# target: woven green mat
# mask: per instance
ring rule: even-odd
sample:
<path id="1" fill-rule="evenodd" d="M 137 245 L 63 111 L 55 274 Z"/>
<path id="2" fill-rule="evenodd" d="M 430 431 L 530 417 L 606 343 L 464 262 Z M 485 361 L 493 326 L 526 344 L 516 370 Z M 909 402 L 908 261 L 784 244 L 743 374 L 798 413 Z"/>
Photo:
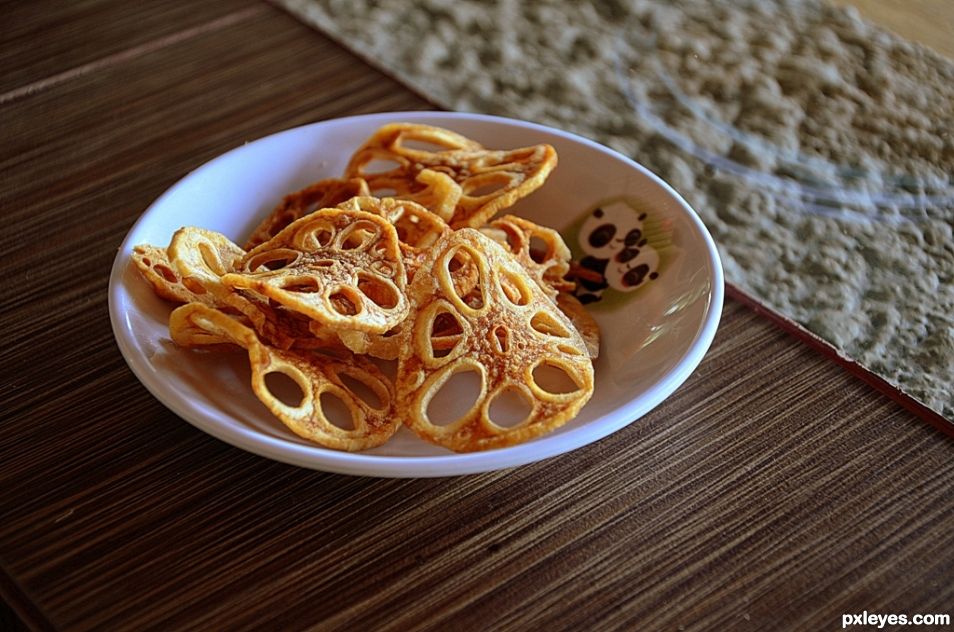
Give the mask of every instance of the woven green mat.
<path id="1" fill-rule="evenodd" d="M 837 349 L 951 420 L 954 414 L 954 62 L 862 21 L 855 12 L 814 1 L 770 2 L 712 0 L 576 2 L 572 0 L 515 1 L 277 0 L 279 4 L 448 109 L 518 117 L 566 129 L 609 145 L 644 164 L 672 184 L 700 214 L 719 245 L 728 281 L 759 301 L 825 339 Z"/>

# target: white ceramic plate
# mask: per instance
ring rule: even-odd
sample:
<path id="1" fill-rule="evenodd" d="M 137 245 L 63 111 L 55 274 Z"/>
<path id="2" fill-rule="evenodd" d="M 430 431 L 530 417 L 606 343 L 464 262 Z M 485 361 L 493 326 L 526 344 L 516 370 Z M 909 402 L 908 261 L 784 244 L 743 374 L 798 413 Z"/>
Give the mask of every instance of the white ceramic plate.
<path id="1" fill-rule="evenodd" d="M 348 474 L 394 477 L 426 477 L 468 474 L 515 466 L 558 455 L 603 438 L 638 419 L 673 393 L 700 363 L 716 332 L 723 301 L 723 275 L 715 244 L 697 215 L 673 189 L 643 167 L 608 148 L 566 132 L 516 120 L 461 113 L 403 112 L 343 118 L 292 129 L 239 147 L 193 171 L 154 202 L 130 230 L 113 264 L 109 290 L 110 317 L 118 346 L 137 377 L 163 404 L 198 428 L 233 445 L 270 458 L 305 467 Z M 560 230 L 574 246 L 580 218 L 606 200 L 623 197 L 633 200 L 665 235 L 658 278 L 634 292 L 594 304 L 592 311 L 602 329 L 602 353 L 595 365 L 595 394 L 575 419 L 554 432 L 521 445 L 478 453 L 455 454 L 424 442 L 403 427 L 386 445 L 360 453 L 337 452 L 310 444 L 285 429 L 252 394 L 245 352 L 220 354 L 198 353 L 176 348 L 168 338 L 167 319 L 172 306 L 156 297 L 130 263 L 129 254 L 135 244 L 167 245 L 175 229 L 188 224 L 219 231 L 239 244 L 283 196 L 321 178 L 339 176 L 352 152 L 381 125 L 393 121 L 422 122 L 452 129 L 493 148 L 512 148 L 541 143 L 552 143 L 559 155 L 559 165 L 542 187 L 510 211 Z"/>

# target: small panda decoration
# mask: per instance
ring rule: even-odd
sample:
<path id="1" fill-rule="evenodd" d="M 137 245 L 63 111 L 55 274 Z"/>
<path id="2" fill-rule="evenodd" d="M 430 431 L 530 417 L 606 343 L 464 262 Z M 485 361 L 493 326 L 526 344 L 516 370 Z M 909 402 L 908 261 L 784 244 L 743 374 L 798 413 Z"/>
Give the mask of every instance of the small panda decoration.
<path id="1" fill-rule="evenodd" d="M 584 220 L 579 233 L 579 245 L 585 255 L 579 262 L 585 273 L 579 276 L 576 294 L 581 303 L 586 304 L 601 300 L 603 292 L 609 288 L 621 292 L 632 292 L 646 283 L 658 277 L 659 254 L 647 241 L 644 224 L 647 214 L 638 212 L 621 200 L 595 208 Z"/>

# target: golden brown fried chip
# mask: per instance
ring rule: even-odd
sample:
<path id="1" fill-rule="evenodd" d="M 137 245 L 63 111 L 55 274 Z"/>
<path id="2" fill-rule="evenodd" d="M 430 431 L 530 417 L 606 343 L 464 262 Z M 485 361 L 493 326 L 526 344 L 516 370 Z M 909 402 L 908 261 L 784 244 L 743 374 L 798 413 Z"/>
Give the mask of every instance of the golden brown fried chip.
<path id="1" fill-rule="evenodd" d="M 409 190 L 402 196 L 396 196 L 416 202 L 447 222 L 451 220 L 463 193 L 461 186 L 445 173 L 424 169 L 414 178 L 418 184 L 423 185 L 421 189 L 414 187 L 414 191 Z"/>
<path id="2" fill-rule="evenodd" d="M 384 443 L 399 427 L 393 388 L 377 367 L 368 360 L 351 356 L 340 358 L 334 356 L 276 349 L 261 342 L 253 330 L 214 308 L 198 303 L 189 303 L 174 310 L 170 317 L 170 332 L 174 341 L 182 346 L 194 346 L 230 342 L 247 349 L 252 372 L 252 388 L 259 400 L 292 431 L 299 436 L 329 448 L 352 451 L 367 449 Z M 266 378 L 273 373 L 280 373 L 291 379 L 300 391 L 300 401 L 293 405 L 274 393 Z M 325 394 L 339 399 L 350 412 L 350 428 L 334 424 L 326 412 Z M 364 396 L 355 390 L 364 390 Z"/>
<path id="3" fill-rule="evenodd" d="M 402 123 L 384 125 L 354 154 L 345 171 L 346 177 L 360 177 L 366 180 L 372 193 L 390 189 L 396 195 L 413 197 L 427 189 L 428 183 L 419 181 L 419 176 L 424 170 L 445 174 L 460 186 L 461 191 L 452 216 L 446 219 L 452 228 L 481 226 L 496 213 L 510 206 L 541 186 L 558 161 L 556 153 L 552 146 L 544 144 L 506 151 L 487 150 L 477 143 L 458 134 L 435 127 Z M 413 141 L 435 145 L 435 150 L 410 148 Z M 389 163 L 390 168 L 374 169 L 376 164 Z"/>
<path id="4" fill-rule="evenodd" d="M 332 332 L 311 332 L 309 321 L 295 313 L 269 301 L 267 297 L 250 290 L 233 290 L 222 283 L 222 278 L 225 274 L 236 271 L 247 253 L 220 233 L 193 227 L 185 227 L 175 233 L 168 249 L 170 266 L 180 275 L 182 286 L 193 296 L 187 302 L 197 301 L 230 313 L 243 315 L 260 336 L 270 344 L 285 349 L 293 347 L 319 349 L 343 348 L 340 342 Z"/>
<path id="5" fill-rule="evenodd" d="M 182 279 L 169 260 L 166 249 L 150 245 L 138 245 L 133 248 L 131 259 L 145 280 L 150 283 L 154 291 L 159 297 L 174 302 L 183 303 L 201 300 L 200 296 L 196 295 L 182 284 Z"/>
<path id="6" fill-rule="evenodd" d="M 355 196 L 365 196 L 370 194 L 367 183 L 362 178 L 353 178 L 345 180 L 333 178 L 319 181 L 298 192 L 288 195 L 254 230 L 245 245 L 245 250 L 249 250 L 269 240 L 294 221 L 319 209 L 334 207 Z"/>
<path id="7" fill-rule="evenodd" d="M 456 451 L 472 451 L 514 445 L 558 427 L 573 417 L 593 393 L 593 368 L 584 342 L 568 318 L 563 314 L 517 261 L 494 241 L 471 229 L 461 229 L 441 240 L 407 290 L 413 304 L 412 321 L 402 334 L 396 388 L 406 424 L 424 439 Z M 480 381 L 480 393 L 470 410 L 446 424 L 434 423 L 428 409 L 432 399 L 454 374 L 469 371 L 476 373 Z M 520 423 L 504 426 L 494 422 L 491 409 L 496 399 L 508 395 L 516 395 L 526 403 L 530 411 Z M 459 257 L 469 258 L 478 269 L 479 281 L 472 291 L 462 297 L 456 289 L 450 268 L 452 262 Z M 451 349 L 436 349 L 433 344 L 436 323 L 450 320 L 459 331 Z M 571 385 L 567 388 L 555 388 L 543 379 L 546 367 L 557 372 Z"/>
<path id="8" fill-rule="evenodd" d="M 424 440 L 459 452 L 511 446 L 550 431 L 572 419 L 594 393 L 593 359 L 599 352 L 600 327 L 573 295 L 569 250 L 557 231 L 511 215 L 485 222 L 540 186 L 558 161 L 554 149 L 546 144 L 506 151 L 490 150 L 456 132 L 425 125 L 395 123 L 381 127 L 352 157 L 343 179 L 325 179 L 286 197 L 250 235 L 247 251 L 216 232 L 191 227 L 177 230 L 167 249 L 145 245 L 134 247 L 132 261 L 160 297 L 185 304 L 172 312 L 169 328 L 174 341 L 185 347 L 241 346 L 248 352 L 255 395 L 295 434 L 329 448 L 357 451 L 383 444 L 403 421 Z M 459 374 L 470 372 L 479 382 L 479 394 L 467 410 L 455 411 L 434 399 Z M 326 397 L 338 398 L 350 414 L 350 427 L 332 422 Z M 369 358 L 398 360 L 396 385 L 391 385 Z M 526 405 L 519 414 L 499 407 L 507 399 Z M 266 378 L 277 373 L 289 378 L 284 387 Z"/>
<path id="9" fill-rule="evenodd" d="M 408 280 L 412 279 L 421 262 L 426 256 L 428 249 L 451 230 L 442 219 L 415 202 L 390 198 L 379 198 L 368 196 L 359 196 L 340 204 L 338 208 L 369 212 L 385 218 L 395 227 Z"/>
<path id="10" fill-rule="evenodd" d="M 513 254 L 550 297 L 555 300 L 558 293 L 564 291 L 573 291 L 575 283 L 564 278 L 568 272 L 571 253 L 565 242 L 557 231 L 511 214 L 496 219 L 480 229 L 482 233 L 499 243 Z"/>
<path id="11" fill-rule="evenodd" d="M 408 313 L 408 302 L 405 296 L 406 276 L 395 229 L 387 220 L 376 214 L 344 209 L 322 209 L 295 221 L 270 240 L 250 251 L 242 260 L 237 270 L 221 277 L 222 284 L 233 290 L 249 290 L 274 301 L 286 308 L 300 313 L 315 321 L 323 328 L 383 333 L 401 322 Z"/>
<path id="12" fill-rule="evenodd" d="M 590 359 L 595 359 L 599 356 L 601 335 L 599 325 L 581 302 L 572 293 L 561 291 L 556 298 L 557 305 L 560 309 L 570 320 L 583 339 Z"/>

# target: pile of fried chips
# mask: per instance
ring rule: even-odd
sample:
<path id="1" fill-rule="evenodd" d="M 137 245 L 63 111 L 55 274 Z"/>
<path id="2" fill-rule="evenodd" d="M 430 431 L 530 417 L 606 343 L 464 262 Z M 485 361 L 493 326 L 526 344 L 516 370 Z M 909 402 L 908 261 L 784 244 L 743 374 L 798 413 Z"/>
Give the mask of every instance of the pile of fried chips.
<path id="1" fill-rule="evenodd" d="M 179 346 L 214 349 L 237 345 L 248 352 L 254 394 L 295 434 L 328 448 L 355 451 L 382 445 L 403 424 L 427 441 L 460 452 L 509 446 L 553 430 L 573 418 L 593 394 L 593 363 L 599 349 L 599 327 L 573 295 L 569 249 L 556 231 L 515 216 L 492 217 L 541 186 L 558 161 L 549 144 L 504 151 L 490 150 L 454 132 L 425 125 L 397 123 L 383 126 L 353 155 L 341 179 L 325 179 L 289 196 L 252 232 L 243 248 L 218 233 L 191 226 L 177 230 L 167 248 L 141 244 L 134 249 L 133 262 L 160 297 L 181 304 L 170 315 L 170 336 Z M 428 408 L 435 396 L 458 372 L 476 373 L 480 386 L 475 404 L 452 420 L 436 422 Z M 495 423 L 491 409 L 498 398 L 515 396 L 526 404 L 527 416 L 516 423 Z M 281 373 L 299 389 L 297 402 L 277 393 L 267 376 Z M 338 399 L 350 414 L 350 424 L 333 422 L 326 410 L 325 394 Z M 559 372 L 566 386 L 556 388 L 540 377 L 545 370 Z M 397 361 L 396 378 L 390 379 L 381 368 L 382 361 Z"/>

